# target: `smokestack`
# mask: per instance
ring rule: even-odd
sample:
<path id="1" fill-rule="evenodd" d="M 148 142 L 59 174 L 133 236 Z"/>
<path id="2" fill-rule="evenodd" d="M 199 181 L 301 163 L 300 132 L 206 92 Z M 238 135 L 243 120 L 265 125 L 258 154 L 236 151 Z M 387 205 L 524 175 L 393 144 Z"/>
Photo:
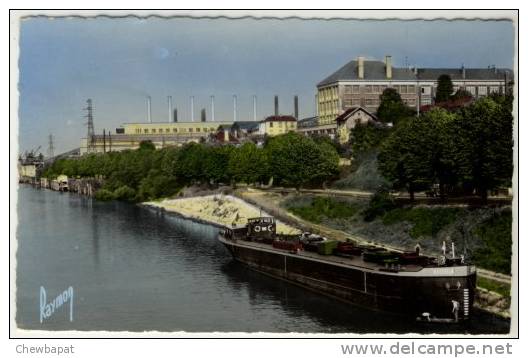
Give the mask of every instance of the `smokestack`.
<path id="1" fill-rule="evenodd" d="M 364 57 L 361 56 L 357 58 L 358 68 L 358 77 L 359 79 L 363 79 L 364 77 Z"/>
<path id="2" fill-rule="evenodd" d="M 152 123 L 151 112 L 151 97 L 149 96 L 147 96 L 147 119 L 149 123 Z"/>
<path id="3" fill-rule="evenodd" d="M 174 123 L 178 122 L 178 111 L 176 107 L 173 112 L 173 121 Z"/>
<path id="4" fill-rule="evenodd" d="M 253 97 L 253 120 L 256 121 L 257 119 L 257 97 L 255 94 Z"/>
<path id="5" fill-rule="evenodd" d="M 275 116 L 278 116 L 279 114 L 279 100 L 277 95 L 275 95 L 274 98 L 274 108 Z"/>
<path id="6" fill-rule="evenodd" d="M 206 110 L 204 107 L 201 111 L 201 122 L 206 122 Z"/>
<path id="7" fill-rule="evenodd" d="M 171 123 L 172 113 L 172 96 L 168 96 L 168 122 Z"/>
<path id="8" fill-rule="evenodd" d="M 191 114 L 191 122 L 194 122 L 194 96 L 191 96 L 190 98 Z"/>
<path id="9" fill-rule="evenodd" d="M 388 79 L 392 79 L 392 62 L 391 57 L 392 56 L 388 55 L 386 56 L 385 57 L 386 77 Z"/>
<path id="10" fill-rule="evenodd" d="M 296 94 L 294 97 L 294 116 L 297 120 L 298 118 L 298 97 Z"/>
<path id="11" fill-rule="evenodd" d="M 237 96 L 235 95 L 233 95 L 233 121 L 236 122 L 237 120 Z"/>
<path id="12" fill-rule="evenodd" d="M 462 79 L 466 79 L 466 70 L 464 64 L 462 64 Z"/>
<path id="13" fill-rule="evenodd" d="M 214 100 L 214 96 L 211 96 L 211 119 L 214 123 L 215 119 L 215 113 Z"/>

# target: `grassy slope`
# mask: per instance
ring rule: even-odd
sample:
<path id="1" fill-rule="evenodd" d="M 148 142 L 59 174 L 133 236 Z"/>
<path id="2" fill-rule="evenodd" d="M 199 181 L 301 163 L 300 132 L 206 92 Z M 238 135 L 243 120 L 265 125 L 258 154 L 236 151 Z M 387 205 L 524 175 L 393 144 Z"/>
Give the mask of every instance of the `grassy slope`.
<path id="1" fill-rule="evenodd" d="M 511 210 L 503 210 L 495 213 L 494 209 L 483 209 L 484 213 L 478 213 L 465 208 L 426 207 L 398 208 L 388 211 L 381 218 L 370 223 L 364 223 L 362 213 L 365 208 L 365 204 L 332 198 L 314 197 L 298 197 L 293 200 L 288 200 L 283 204 L 289 211 L 306 220 L 351 232 L 357 227 L 369 228 L 363 231 L 373 234 L 366 236 L 374 241 L 382 243 L 387 232 L 394 234 L 388 243 L 410 249 L 417 241 L 427 246 L 431 250 L 439 251 L 443 240 L 455 240 L 460 250 L 463 240 L 461 233 L 465 233 L 471 260 L 479 267 L 506 274 L 510 274 L 511 258 Z M 407 232 L 401 228 L 408 224 L 410 228 Z M 461 225 L 467 225 L 467 229 L 461 229 Z M 348 227 L 343 227 L 343 222 L 347 222 Z"/>

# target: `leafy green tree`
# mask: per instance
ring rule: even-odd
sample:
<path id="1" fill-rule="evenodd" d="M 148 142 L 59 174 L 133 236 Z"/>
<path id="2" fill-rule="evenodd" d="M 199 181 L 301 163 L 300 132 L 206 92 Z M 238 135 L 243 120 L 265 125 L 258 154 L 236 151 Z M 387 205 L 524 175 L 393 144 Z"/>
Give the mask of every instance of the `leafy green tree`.
<path id="1" fill-rule="evenodd" d="M 338 170 L 339 157 L 335 149 L 330 145 L 325 143 L 318 145 L 311 139 L 296 133 L 290 132 L 290 133 L 270 138 L 265 148 L 266 153 L 269 161 L 270 175 L 274 177 L 280 184 L 297 188 L 310 184 L 320 184 L 336 175 Z"/>
<path id="2" fill-rule="evenodd" d="M 423 132 L 424 126 L 419 123 L 422 118 L 410 118 L 400 123 L 383 144 L 378 155 L 379 169 L 384 177 L 393 184 L 394 189 L 406 189 L 410 196 L 411 200 L 414 200 L 414 193 L 418 190 L 428 187 L 431 183 L 431 170 L 428 155 L 429 154 L 426 150 L 428 144 Z"/>
<path id="3" fill-rule="evenodd" d="M 149 140 L 143 140 L 145 141 L 141 141 L 139 145 L 139 150 L 154 150 L 156 149 L 154 144 Z"/>
<path id="4" fill-rule="evenodd" d="M 216 146 L 206 147 L 207 154 L 204 159 L 203 170 L 207 180 L 214 184 L 223 183 L 229 183 L 231 180 L 229 169 L 230 158 L 231 158 L 234 147 L 229 145 L 224 146 Z"/>
<path id="5" fill-rule="evenodd" d="M 429 187 L 433 184 L 439 184 L 441 195 L 444 196 L 446 185 L 454 186 L 457 179 L 456 175 L 457 171 L 454 144 L 455 138 L 454 125 L 457 115 L 436 107 L 421 117 L 410 118 L 400 124 L 383 144 L 378 158 L 380 171 L 397 189 L 406 188 L 410 195 L 411 199 L 414 199 L 414 192 Z"/>
<path id="6" fill-rule="evenodd" d="M 252 142 L 242 144 L 242 146 L 233 150 L 229 160 L 229 172 L 235 182 L 243 182 L 249 184 L 265 180 L 268 173 L 268 163 L 266 155 L 263 149 L 259 148 Z"/>
<path id="7" fill-rule="evenodd" d="M 388 128 L 381 126 L 371 122 L 369 122 L 362 124 L 358 124 L 351 130 L 350 143 L 355 157 L 361 153 L 366 152 L 370 150 L 377 149 L 390 132 Z"/>
<path id="8" fill-rule="evenodd" d="M 438 77 L 437 82 L 438 83 L 435 98 L 436 102 L 441 102 L 448 101 L 453 93 L 453 85 L 451 79 L 449 75 L 443 74 Z"/>
<path id="9" fill-rule="evenodd" d="M 486 97 L 479 100 L 463 110 L 461 119 L 456 122 L 457 139 L 454 144 L 457 155 L 457 162 L 462 180 L 473 187 L 485 202 L 489 190 L 502 186 L 510 186 L 513 168 L 513 117 L 507 104 L 500 104 L 490 98 Z"/>
<path id="10" fill-rule="evenodd" d="M 399 121 L 414 114 L 414 110 L 404 104 L 399 93 L 393 88 L 386 88 L 380 96 L 380 104 L 377 111 L 377 116 L 380 121 L 386 123 L 390 122 L 396 125 Z"/>

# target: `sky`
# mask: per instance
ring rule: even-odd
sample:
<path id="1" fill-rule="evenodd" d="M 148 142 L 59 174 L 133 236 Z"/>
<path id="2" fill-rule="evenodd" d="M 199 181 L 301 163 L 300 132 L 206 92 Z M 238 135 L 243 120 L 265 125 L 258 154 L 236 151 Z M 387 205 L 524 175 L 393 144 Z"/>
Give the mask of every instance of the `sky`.
<path id="1" fill-rule="evenodd" d="M 194 96 L 195 120 L 199 120 L 200 110 L 204 107 L 210 120 L 210 96 L 215 95 L 215 120 L 231 121 L 233 117 L 233 94 L 238 98 L 237 120 L 253 120 L 253 95 L 257 96 L 258 120 L 273 114 L 273 95 L 279 95 L 280 114 L 293 114 L 293 96 L 298 94 L 300 118 L 314 116 L 316 84 L 349 61 L 359 56 L 382 60 L 385 55 L 392 55 L 394 66 L 413 65 L 420 67 L 483 67 L 491 65 L 513 69 L 514 43 L 514 28 L 510 21 L 434 21 L 288 20 L 157 18 L 56 18 L 34 17 L 21 21 L 19 49 L 19 143 L 21 152 L 41 146 L 46 155 L 49 134 L 53 134 L 56 154 L 78 147 L 87 130 L 84 108 L 89 97 L 93 100 L 95 132 L 100 134 L 104 129 L 113 131 L 123 123 L 146 122 L 146 96 L 152 97 L 152 117 L 154 122 L 168 122 L 167 96 L 172 96 L 173 107 L 178 108 L 178 121 L 190 121 L 190 96 Z"/>

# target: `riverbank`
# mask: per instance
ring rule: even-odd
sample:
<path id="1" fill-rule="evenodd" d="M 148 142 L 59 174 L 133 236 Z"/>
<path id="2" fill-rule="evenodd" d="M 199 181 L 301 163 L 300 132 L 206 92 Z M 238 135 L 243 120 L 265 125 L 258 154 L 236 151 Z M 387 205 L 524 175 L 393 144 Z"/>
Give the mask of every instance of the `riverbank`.
<path id="1" fill-rule="evenodd" d="M 141 204 L 150 207 L 161 208 L 169 212 L 176 213 L 188 219 L 212 224 L 216 226 L 230 227 L 235 226 L 242 226 L 246 224 L 248 218 L 263 216 L 270 216 L 270 214 L 234 196 L 221 194 L 214 194 L 210 195 L 171 199 L 166 199 L 159 201 L 146 202 Z M 277 219 L 277 232 L 283 234 L 295 234 L 300 233 L 300 230 Z"/>

